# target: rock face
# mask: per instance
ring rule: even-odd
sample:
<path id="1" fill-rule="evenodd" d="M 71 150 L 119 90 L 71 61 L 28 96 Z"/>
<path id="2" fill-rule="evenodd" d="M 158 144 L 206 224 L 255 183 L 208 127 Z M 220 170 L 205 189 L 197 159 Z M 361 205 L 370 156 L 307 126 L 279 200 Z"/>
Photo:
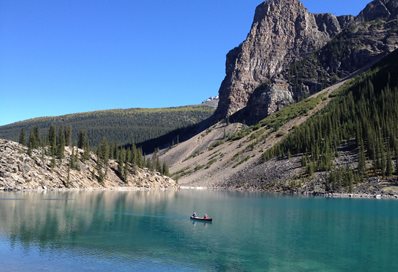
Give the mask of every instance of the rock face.
<path id="1" fill-rule="evenodd" d="M 283 72 L 284 78 L 290 78 L 289 83 L 296 100 L 318 91 L 323 87 L 328 86 L 357 71 L 374 63 L 393 51 L 398 48 L 398 22 L 397 18 L 398 10 L 398 0 L 377 0 L 372 2 L 357 16 L 353 22 L 336 37 L 317 52 L 293 64 Z"/>
<path id="2" fill-rule="evenodd" d="M 226 76 L 219 91 L 220 99 L 216 115 L 218 119 L 233 115 L 231 120 L 250 122 L 254 123 L 287 105 L 297 101 L 333 84 L 356 71 L 372 64 L 398 48 L 398 0 L 376 0 L 367 5 L 365 9 L 356 17 L 350 16 L 343 16 L 337 17 L 330 14 L 310 14 L 298 0 L 269 0 L 257 7 L 253 24 L 246 40 L 238 47 L 229 52 L 227 56 Z"/>
<path id="3" fill-rule="evenodd" d="M 316 15 L 309 13 L 299 0 L 270 0 L 258 5 L 252 26 L 246 40 L 238 47 L 228 53 L 226 64 L 226 76 L 219 90 L 220 100 L 216 115 L 223 117 L 231 115 L 246 106 L 250 96 L 259 85 L 276 77 L 292 62 L 322 47 L 342 30 L 352 20 L 350 16 L 339 17 L 329 14 Z M 286 93 L 282 96 L 292 100 L 292 94 Z M 275 101 L 270 104 L 277 104 Z"/>
<path id="4" fill-rule="evenodd" d="M 77 163 L 80 170 L 73 170 L 68 168 L 71 154 L 70 148 L 66 148 L 64 160 L 57 160 L 55 167 L 51 168 L 51 157 L 46 156 L 42 150 L 33 150 L 32 155 L 28 157 L 26 147 L 22 146 L 17 143 L 0 139 L 0 189 L 7 190 L 30 190 L 63 189 L 101 189 L 105 188 L 154 189 L 172 189 L 177 188 L 176 182 L 169 178 L 148 170 L 131 167 L 126 181 L 121 180 L 117 174 L 117 163 L 111 160 L 107 167 L 107 174 L 103 184 L 97 181 L 96 157 L 93 153 L 90 158 L 84 162 L 79 159 Z M 82 155 L 83 150 L 79 150 L 79 154 Z"/>
<path id="5" fill-rule="evenodd" d="M 369 22 L 375 20 L 392 20 L 397 18 L 398 12 L 398 1 L 394 0 L 375 0 L 367 5 L 365 9 L 360 13 L 357 19 L 361 21 L 367 21 Z"/>

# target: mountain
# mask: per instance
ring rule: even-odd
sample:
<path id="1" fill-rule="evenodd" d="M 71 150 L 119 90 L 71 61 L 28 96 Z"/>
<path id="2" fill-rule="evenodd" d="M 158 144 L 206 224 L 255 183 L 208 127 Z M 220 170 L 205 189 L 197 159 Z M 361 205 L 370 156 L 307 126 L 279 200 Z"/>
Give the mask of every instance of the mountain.
<path id="1" fill-rule="evenodd" d="M 398 47 L 397 8 L 397 0 L 375 0 L 368 4 L 358 16 L 335 16 L 331 14 L 311 14 L 299 0 L 268 0 L 259 5 L 256 9 L 252 26 L 246 40 L 227 54 L 226 67 L 226 75 L 220 87 L 218 106 L 214 115 L 197 125 L 182 130 L 172 131 L 166 135 L 143 142 L 141 146 L 146 152 L 169 147 L 178 138 L 180 143 L 202 132 L 219 121 L 235 122 L 253 125 L 272 113 L 280 111 L 285 106 L 298 102 L 315 93 L 344 79 L 362 72 Z"/>
<path id="2" fill-rule="evenodd" d="M 376 62 L 398 47 L 398 41 L 397 0 L 376 0 L 370 3 L 357 17 L 349 16 L 342 16 L 338 17 L 330 14 L 310 14 L 298 0 L 269 0 L 259 5 L 256 10 L 253 24 L 246 40 L 238 47 L 228 53 L 226 65 L 226 76 L 219 90 L 220 102 L 215 114 L 219 120 L 232 115 L 232 121 L 254 123 L 289 104 L 296 102 L 333 84 L 355 72 Z"/>
<path id="3" fill-rule="evenodd" d="M 158 173 L 145 169 L 130 165 L 125 178 L 121 179 L 119 172 L 119 165 L 115 160 L 110 160 L 104 167 L 106 173 L 103 181 L 99 182 L 98 157 L 94 154 L 90 154 L 89 159 L 84 159 L 83 150 L 79 149 L 74 151 L 69 147 L 65 148 L 64 158 L 54 161 L 52 156 L 47 155 L 48 150 L 41 148 L 33 150 L 29 156 L 26 147 L 14 142 L 0 139 L 0 190 L 36 190 L 69 189 L 98 189 L 109 188 L 144 189 L 155 188 L 160 189 L 173 188 L 177 188 L 175 181 Z M 74 163 L 75 167 L 71 168 L 71 161 L 76 158 Z"/>
<path id="4" fill-rule="evenodd" d="M 91 146 L 96 146 L 103 138 L 107 138 L 109 142 L 118 144 L 135 143 L 143 142 L 160 136 L 174 130 L 193 125 L 211 116 L 215 109 L 205 105 L 200 106 L 191 106 L 171 108 L 155 109 L 137 109 L 115 110 L 100 111 L 72 114 L 62 116 L 37 118 L 19 122 L 0 127 L 0 138 L 8 139 L 16 141 L 22 128 L 27 132 L 33 128 L 38 126 L 40 134 L 44 137 L 48 132 L 49 127 L 53 125 L 57 127 L 63 127 L 71 126 L 73 131 L 73 141 L 77 142 L 78 130 L 87 130 Z"/>
<path id="5" fill-rule="evenodd" d="M 227 56 L 226 67 L 226 76 L 219 89 L 220 102 L 216 114 L 221 117 L 231 115 L 245 107 L 253 91 L 260 85 L 277 77 L 291 62 L 301 58 L 319 49 L 337 35 L 353 20 L 353 16 L 343 16 L 339 17 L 329 14 L 311 14 L 299 0 L 269 0 L 259 5 L 256 9 L 253 23 L 250 31 L 245 41 L 238 47 L 230 51 Z M 292 94 L 278 89 L 272 94 L 267 94 L 275 96 L 271 103 L 275 108 L 278 103 L 290 103 L 294 101 Z"/>
<path id="6" fill-rule="evenodd" d="M 163 151 L 161 158 L 169 163 L 174 178 L 178 179 L 181 185 L 235 188 L 276 191 L 323 193 L 336 192 L 350 192 L 378 194 L 390 191 L 397 193 L 398 137 L 397 119 L 398 91 L 397 72 L 398 54 L 397 23 L 398 0 L 376 0 L 369 3 L 359 15 L 338 17 L 328 14 L 310 14 L 298 0 L 269 0 L 257 7 L 253 25 L 246 41 L 227 54 L 226 77 L 221 85 L 218 107 L 210 122 L 186 141 Z"/>
<path id="7" fill-rule="evenodd" d="M 165 151 L 160 158 L 169 162 L 173 176 L 183 186 L 202 186 L 254 190 L 321 194 L 330 193 L 359 193 L 393 195 L 398 195 L 398 125 L 397 121 L 398 115 L 398 49 L 367 71 L 353 78 L 340 82 L 301 101 L 287 106 L 279 111 L 268 116 L 255 125 L 249 126 L 239 123 L 218 123 L 187 141 Z"/>

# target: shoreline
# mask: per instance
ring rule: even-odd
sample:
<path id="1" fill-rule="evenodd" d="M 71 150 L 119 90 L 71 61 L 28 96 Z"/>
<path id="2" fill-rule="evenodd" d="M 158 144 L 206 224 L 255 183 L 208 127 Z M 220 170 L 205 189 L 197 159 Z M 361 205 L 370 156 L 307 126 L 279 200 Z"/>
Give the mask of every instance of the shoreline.
<path id="1" fill-rule="evenodd" d="M 255 189 L 241 189 L 235 188 L 215 187 L 193 186 L 180 186 L 180 190 L 207 191 L 205 190 L 212 191 L 240 192 L 245 193 L 265 193 L 278 195 L 283 196 L 293 196 L 314 197 L 318 197 L 336 199 L 365 199 L 388 200 L 398 200 L 398 194 L 381 194 L 359 193 L 326 193 L 304 192 L 299 193 L 295 192 L 290 193 L 284 192 L 270 191 Z"/>
<path id="2" fill-rule="evenodd" d="M 42 189 L 44 188 L 30 189 L 20 189 L 4 188 L 0 188 L 0 192 L 10 193 L 21 192 L 36 192 L 40 193 L 47 192 L 103 192 L 107 191 L 120 192 L 136 192 L 159 191 L 177 191 L 180 189 L 178 188 L 152 188 L 120 187 L 114 187 L 110 188 L 48 188 Z"/>
<path id="3" fill-rule="evenodd" d="M 317 197 L 335 199 L 365 199 L 388 200 L 398 200 L 398 194 L 380 194 L 358 193 L 323 193 L 305 192 L 299 193 L 295 192 L 291 193 L 270 191 L 251 189 L 225 188 L 217 187 L 195 186 L 180 186 L 176 188 L 150 188 L 128 187 L 97 188 L 49 188 L 27 189 L 0 188 L 0 192 L 10 193 L 23 192 L 35 192 L 39 193 L 54 192 L 139 192 L 162 191 L 162 192 L 171 191 L 187 190 L 188 191 L 220 191 L 231 192 L 254 193 L 265 193 L 283 196 L 292 196 Z"/>

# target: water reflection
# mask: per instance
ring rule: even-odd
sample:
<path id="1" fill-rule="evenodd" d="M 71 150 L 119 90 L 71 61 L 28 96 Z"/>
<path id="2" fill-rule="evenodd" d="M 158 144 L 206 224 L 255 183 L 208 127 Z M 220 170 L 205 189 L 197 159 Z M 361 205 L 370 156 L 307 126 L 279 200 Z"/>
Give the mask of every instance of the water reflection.
<path id="1" fill-rule="evenodd" d="M 13 259 L 18 263 L 18 256 L 11 251 L 25 249 L 24 258 L 42 260 L 55 259 L 54 266 L 58 265 L 58 258 L 63 251 L 73 255 L 60 265 L 70 264 L 78 254 L 86 263 L 88 258 L 99 260 L 110 258 L 119 264 L 127 263 L 124 267 L 127 272 L 131 261 L 142 264 L 154 259 L 158 263 L 177 264 L 178 270 L 243 271 L 262 270 L 277 271 L 307 271 L 344 270 L 347 266 L 358 270 L 389 270 L 398 268 L 398 263 L 391 253 L 398 251 L 398 201 L 336 200 L 284 197 L 255 194 L 228 192 L 75 192 L 53 193 L 0 193 L 0 258 Z M 201 214 L 208 213 L 214 218 L 214 222 L 193 221 L 188 218 L 193 210 Z M 100 266 L 93 264 L 94 268 L 103 271 Z M 46 256 L 40 256 L 41 252 L 46 252 Z M 119 265 L 117 270 L 124 270 Z"/>
<path id="2" fill-rule="evenodd" d="M 41 247 L 59 247 L 66 242 L 68 246 L 88 245 L 93 243 L 84 243 L 84 240 L 95 233 L 113 234 L 122 232 L 126 241 L 137 234 L 137 225 L 144 224 L 149 228 L 154 218 L 164 216 L 167 203 L 175 197 L 175 192 L 150 192 L 67 192 L 63 193 L 52 193 L 48 195 L 44 193 L 19 193 L 3 195 L 0 201 L 0 235 L 8 235 L 12 245 L 19 240 L 25 247 L 29 247 L 33 242 Z M 91 237 L 97 241 L 109 239 L 109 237 Z M 146 217 L 146 213 L 152 215 Z"/>

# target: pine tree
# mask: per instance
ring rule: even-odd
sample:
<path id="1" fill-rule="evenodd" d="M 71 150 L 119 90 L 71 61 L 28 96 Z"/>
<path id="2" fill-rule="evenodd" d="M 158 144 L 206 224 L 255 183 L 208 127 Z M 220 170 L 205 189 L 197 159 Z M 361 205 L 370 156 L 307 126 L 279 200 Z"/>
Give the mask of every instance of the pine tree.
<path id="1" fill-rule="evenodd" d="M 364 177 L 366 173 L 366 162 L 365 151 L 363 143 L 361 143 L 359 147 L 359 155 L 358 168 L 358 172 L 361 177 Z"/>
<path id="2" fill-rule="evenodd" d="M 70 165 L 71 169 L 76 170 L 80 170 L 80 168 L 78 162 L 78 151 L 75 151 L 75 147 L 72 147 L 72 153 L 70 157 Z"/>
<path id="3" fill-rule="evenodd" d="M 28 144 L 28 151 L 27 151 L 29 156 L 33 155 L 32 154 L 33 149 L 35 149 L 35 139 L 33 133 L 31 132 L 29 137 Z"/>
<path id="4" fill-rule="evenodd" d="M 140 148 L 138 149 L 137 150 L 137 161 L 136 165 L 141 168 L 144 166 L 145 162 L 145 157 L 143 155 L 142 149 Z"/>
<path id="5" fill-rule="evenodd" d="M 169 169 L 169 168 L 166 162 L 163 162 L 162 170 L 162 174 L 166 176 L 170 176 Z"/>
<path id="6" fill-rule="evenodd" d="M 57 144 L 57 156 L 59 159 L 63 159 L 64 158 L 65 146 L 65 136 L 64 129 L 62 128 L 60 128 L 58 133 Z"/>
<path id="7" fill-rule="evenodd" d="M 26 145 L 26 139 L 25 130 L 22 128 L 20 132 L 19 139 L 19 143 L 22 145 Z"/>
<path id="8" fill-rule="evenodd" d="M 86 131 L 81 131 L 81 129 L 78 133 L 78 148 L 83 149 L 87 146 L 88 146 L 88 136 Z"/>
<path id="9" fill-rule="evenodd" d="M 78 147 L 79 149 L 83 149 L 83 161 L 85 161 L 89 159 L 90 155 L 90 149 L 89 142 L 88 138 L 87 133 L 86 131 L 81 131 L 81 129 L 78 133 Z"/>
<path id="10" fill-rule="evenodd" d="M 35 140 L 34 143 L 34 147 L 32 148 L 36 148 L 35 149 L 39 147 L 41 145 L 39 131 L 37 127 L 34 127 L 33 130 L 33 136 Z"/>
<path id="11" fill-rule="evenodd" d="M 393 164 L 390 150 L 388 148 L 387 153 L 387 157 L 386 164 L 387 164 L 385 173 L 387 177 L 390 177 L 393 173 Z"/>
<path id="12" fill-rule="evenodd" d="M 104 138 L 101 142 L 97 150 L 97 162 L 98 182 L 103 183 L 107 175 L 109 159 L 110 155 L 110 150 L 109 145 L 106 139 Z"/>
<path id="13" fill-rule="evenodd" d="M 162 163 L 161 165 L 159 157 L 156 157 L 155 166 L 155 170 L 160 173 L 161 173 L 163 172 L 162 167 Z"/>
<path id="14" fill-rule="evenodd" d="M 65 145 L 68 146 L 72 146 L 72 128 L 71 126 L 67 126 L 64 131 L 65 135 Z"/>
<path id="15" fill-rule="evenodd" d="M 48 138 L 49 143 L 50 147 L 51 154 L 53 157 L 56 153 L 56 130 L 55 126 L 51 125 L 49 129 Z"/>
<path id="16" fill-rule="evenodd" d="M 395 158 L 396 162 L 395 160 L 396 172 L 397 176 L 398 174 L 398 150 L 396 150 L 395 153 Z"/>
<path id="17" fill-rule="evenodd" d="M 138 164 L 138 152 L 137 148 L 135 144 L 133 144 L 132 147 L 132 161 L 133 165 L 137 166 Z"/>
<path id="18" fill-rule="evenodd" d="M 122 149 L 121 152 L 118 153 L 118 159 L 117 157 L 118 165 L 118 173 L 122 180 L 125 181 L 126 176 L 125 178 L 126 159 L 126 153 L 125 149 Z"/>

